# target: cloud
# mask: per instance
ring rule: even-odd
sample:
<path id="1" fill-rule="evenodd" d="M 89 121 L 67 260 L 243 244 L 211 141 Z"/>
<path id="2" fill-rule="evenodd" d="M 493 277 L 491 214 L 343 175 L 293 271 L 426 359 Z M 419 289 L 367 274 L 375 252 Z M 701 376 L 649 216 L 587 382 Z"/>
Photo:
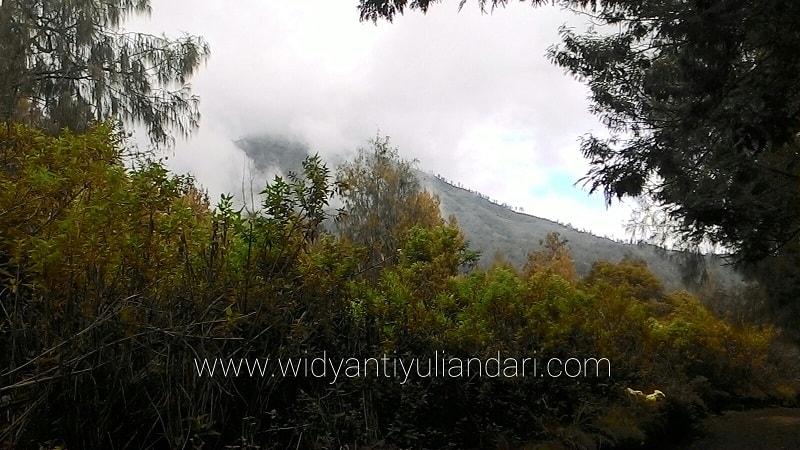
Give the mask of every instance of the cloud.
<path id="1" fill-rule="evenodd" d="M 351 153 L 379 131 L 390 136 L 404 157 L 419 159 L 421 169 L 440 174 L 499 200 L 546 218 L 557 219 L 604 234 L 615 228 L 611 224 L 600 226 L 596 215 L 606 215 L 610 221 L 625 214 L 605 212 L 601 196 L 578 200 L 585 192 L 562 182 L 542 195 L 536 189 L 550 182 L 552 171 L 580 178 L 589 167 L 580 154 L 577 137 L 589 131 L 602 131 L 602 126 L 588 112 L 587 89 L 545 58 L 546 47 L 559 42 L 557 28 L 564 22 L 580 27 L 583 19 L 554 7 L 535 7 L 514 3 L 483 16 L 476 4 L 467 3 L 459 14 L 456 2 L 446 2 L 431 9 L 427 15 L 412 11 L 390 23 L 359 23 L 356 2 L 323 2 L 307 0 L 214 2 L 206 0 L 173 0 L 154 4 L 152 19 L 132 21 L 130 28 L 175 35 L 183 30 L 206 37 L 213 51 L 207 66 L 193 80 L 193 91 L 201 97 L 201 132 L 175 147 L 174 169 L 192 172 L 213 191 L 241 184 L 242 155 L 229 141 L 248 134 L 274 133 L 307 141 L 313 151 L 328 155 Z M 621 226 L 613 235 L 623 237 Z"/>

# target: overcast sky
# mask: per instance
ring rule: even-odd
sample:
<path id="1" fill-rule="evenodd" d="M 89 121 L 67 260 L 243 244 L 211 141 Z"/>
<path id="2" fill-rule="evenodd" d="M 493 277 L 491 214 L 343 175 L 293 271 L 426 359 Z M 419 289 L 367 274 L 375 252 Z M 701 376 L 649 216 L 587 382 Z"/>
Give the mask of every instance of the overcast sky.
<path id="1" fill-rule="evenodd" d="M 152 0 L 153 14 L 148 20 L 129 23 L 128 28 L 177 36 L 182 32 L 203 36 L 211 46 L 211 59 L 192 80 L 193 92 L 201 96 L 201 128 L 188 140 L 178 142 L 169 163 L 175 171 L 194 173 L 215 199 L 223 192 L 239 193 L 246 157 L 231 142 L 249 134 L 278 134 L 302 140 L 322 156 L 352 152 L 378 133 L 390 136 L 404 158 L 418 158 L 420 168 L 446 177 L 539 217 L 556 220 L 603 235 L 625 238 L 623 224 L 629 217 L 629 207 L 617 204 L 606 210 L 601 193 L 591 196 L 575 182 L 587 172 L 588 164 L 580 155 L 578 137 L 588 132 L 604 133 L 604 128 L 588 111 L 587 89 L 545 58 L 546 47 L 559 42 L 558 27 L 564 23 L 581 28 L 586 20 L 556 7 L 533 8 L 522 2 L 482 16 L 475 1 L 468 2 L 459 14 L 457 0 L 435 5 L 426 16 L 412 10 L 391 23 L 360 23 L 355 1 L 307 0 L 238 0 L 234 2 L 203 0 Z"/>

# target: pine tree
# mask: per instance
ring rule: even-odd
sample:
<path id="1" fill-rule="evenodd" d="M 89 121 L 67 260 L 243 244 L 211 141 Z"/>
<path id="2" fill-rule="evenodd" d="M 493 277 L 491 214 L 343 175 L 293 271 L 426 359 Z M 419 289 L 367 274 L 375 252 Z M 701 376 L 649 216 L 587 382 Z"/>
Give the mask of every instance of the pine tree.
<path id="1" fill-rule="evenodd" d="M 209 47 L 201 38 L 187 35 L 177 39 L 124 31 L 122 25 L 125 17 L 150 13 L 150 0 L 3 0 L 0 7 L 0 122 L 20 121 L 36 125 L 54 133 L 64 128 L 82 132 L 91 121 L 110 119 L 144 125 L 153 144 L 167 144 L 174 129 L 184 136 L 197 126 L 199 118 L 198 98 L 192 95 L 187 80 L 209 56 Z"/>

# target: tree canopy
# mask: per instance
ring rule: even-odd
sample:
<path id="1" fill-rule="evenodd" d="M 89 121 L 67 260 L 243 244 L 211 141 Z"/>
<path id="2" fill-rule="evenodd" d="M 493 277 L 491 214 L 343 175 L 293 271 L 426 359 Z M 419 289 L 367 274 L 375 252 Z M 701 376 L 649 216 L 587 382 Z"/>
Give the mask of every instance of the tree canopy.
<path id="1" fill-rule="evenodd" d="M 360 19 L 363 21 L 367 20 L 376 22 L 380 19 L 384 19 L 391 22 L 397 14 L 402 15 L 406 9 L 419 10 L 425 13 L 429 9 L 430 5 L 440 2 L 441 0 L 407 0 L 359 0 Z M 505 6 L 509 0 L 477 0 L 482 11 L 486 11 L 488 4 L 493 9 L 498 6 Z M 533 5 L 539 5 L 548 3 L 547 0 L 530 0 Z M 459 0 L 459 9 L 463 7 L 467 2 L 467 0 Z M 583 0 L 575 3 L 585 4 L 589 1 Z"/>
<path id="2" fill-rule="evenodd" d="M 579 1 L 559 2 L 589 16 L 599 27 L 582 35 L 562 27 L 563 43 L 548 50 L 551 60 L 591 87 L 591 110 L 600 117 L 612 133 L 608 139 L 590 135 L 582 140 L 581 150 L 592 166 L 584 180 L 591 190 L 603 191 L 609 203 L 615 198 L 648 196 L 668 211 L 682 237 L 692 240 L 706 239 L 732 249 L 741 261 L 758 261 L 797 245 L 800 232 L 800 167 L 798 163 L 800 120 L 800 86 L 797 69 L 800 64 L 800 4 L 785 0 L 773 0 L 755 3 L 732 0 L 680 1 Z M 363 0 L 360 5 L 361 20 L 391 19 L 406 8 L 424 11 L 436 0 Z M 480 8 L 504 6 L 507 0 L 479 0 Z M 534 6 L 546 3 L 533 0 Z"/>
<path id="3" fill-rule="evenodd" d="M 199 119 L 198 98 L 190 93 L 189 78 L 210 54 L 209 46 L 199 37 L 185 35 L 177 39 L 125 31 L 122 27 L 125 18 L 133 15 L 150 13 L 150 0 L 5 0 L 0 7 L 0 122 L 24 121 L 51 131 L 67 128 L 76 131 L 83 131 L 89 122 L 96 120 L 115 119 L 144 125 L 153 144 L 163 144 L 169 142 L 173 128 L 184 135 L 196 127 Z"/>
<path id="4" fill-rule="evenodd" d="M 344 205 L 344 214 L 339 218 L 338 227 L 344 237 L 369 249 L 367 264 L 372 265 L 386 261 L 391 262 L 396 255 L 402 234 L 416 225 L 426 228 L 444 224 L 440 214 L 438 200 L 422 188 L 413 170 L 413 162 L 400 158 L 397 148 L 391 146 L 389 137 L 377 137 L 369 141 L 369 148 L 360 148 L 355 159 L 340 166 L 336 176 Z"/>
<path id="5" fill-rule="evenodd" d="M 592 32 L 582 36 L 563 28 L 563 46 L 551 48 L 549 55 L 556 63 L 590 85 L 593 108 L 613 133 L 609 140 L 590 136 L 582 141 L 582 150 L 593 166 L 586 179 L 592 190 L 602 189 L 609 201 L 614 197 L 649 195 L 660 204 L 669 206 L 670 215 L 679 221 L 681 234 L 696 240 L 704 238 L 731 247 L 742 260 L 756 261 L 774 253 L 797 237 L 800 229 L 798 218 L 798 132 L 800 128 L 800 92 L 796 68 L 800 62 L 800 43 L 796 30 L 800 22 L 800 8 L 792 2 L 774 1 L 755 4 L 725 0 L 710 2 L 643 2 L 632 5 L 605 6 L 597 14 L 604 23 L 620 25 L 620 31 L 610 36 Z"/>

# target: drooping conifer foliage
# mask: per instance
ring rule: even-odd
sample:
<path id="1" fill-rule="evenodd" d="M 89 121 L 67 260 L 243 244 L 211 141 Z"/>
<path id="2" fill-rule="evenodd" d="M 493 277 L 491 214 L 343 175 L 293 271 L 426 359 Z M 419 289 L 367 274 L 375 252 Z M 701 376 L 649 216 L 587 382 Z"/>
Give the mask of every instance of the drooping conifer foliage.
<path id="1" fill-rule="evenodd" d="M 133 15 L 150 14 L 150 0 L 4 0 L 0 7 L 0 121 L 24 121 L 56 132 L 65 127 L 77 131 L 85 130 L 88 123 L 94 120 L 117 119 L 144 125 L 153 143 L 162 144 L 169 142 L 173 128 L 184 135 L 196 127 L 199 119 L 198 98 L 192 95 L 187 81 L 209 54 L 209 47 L 201 38 L 187 35 L 177 39 L 126 31 L 122 27 L 124 20 Z"/>

